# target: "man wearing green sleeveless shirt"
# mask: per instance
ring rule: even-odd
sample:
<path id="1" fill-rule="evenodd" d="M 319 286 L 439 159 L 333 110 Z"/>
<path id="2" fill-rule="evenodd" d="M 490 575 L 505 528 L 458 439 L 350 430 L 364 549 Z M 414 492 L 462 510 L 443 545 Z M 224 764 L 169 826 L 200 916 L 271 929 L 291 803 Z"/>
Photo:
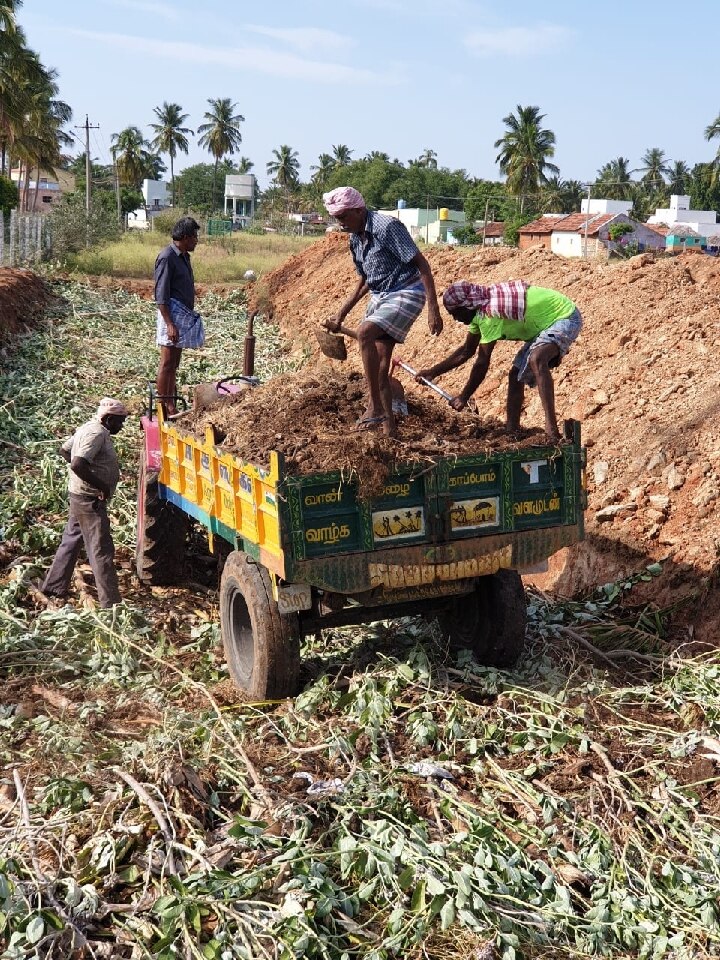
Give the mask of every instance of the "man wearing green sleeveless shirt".
<path id="1" fill-rule="evenodd" d="M 553 443 L 560 440 L 555 408 L 554 387 L 551 369 L 558 366 L 582 329 L 582 318 L 574 302 L 557 291 L 517 281 L 484 286 L 459 280 L 444 291 L 443 304 L 454 319 L 469 326 L 465 342 L 442 361 L 418 372 L 417 377 L 432 379 L 475 358 L 467 383 L 460 393 L 449 402 L 454 409 L 462 410 L 486 376 L 494 346 L 500 340 L 521 341 L 523 345 L 514 359 L 508 381 L 507 408 L 507 427 L 512 432 L 519 430 L 525 386 L 537 386 L 545 417 L 545 432 Z"/>

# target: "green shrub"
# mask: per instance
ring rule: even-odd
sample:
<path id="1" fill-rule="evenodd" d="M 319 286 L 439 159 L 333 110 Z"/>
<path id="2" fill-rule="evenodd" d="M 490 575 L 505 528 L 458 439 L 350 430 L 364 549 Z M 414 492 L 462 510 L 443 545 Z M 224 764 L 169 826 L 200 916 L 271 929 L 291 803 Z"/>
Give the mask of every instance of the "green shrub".
<path id="1" fill-rule="evenodd" d="M 634 232 L 634 228 L 631 224 L 624 222 L 620 222 L 611 225 L 608 230 L 608 234 L 611 241 L 616 242 L 622 237 L 629 233 Z"/>
<path id="2" fill-rule="evenodd" d="M 3 213 L 7 214 L 13 209 L 17 208 L 19 200 L 18 190 L 16 185 L 11 180 L 0 174 L 0 209 Z"/>
<path id="3" fill-rule="evenodd" d="M 483 244 L 482 235 L 477 233 L 472 224 L 465 224 L 461 226 L 453 227 L 452 232 L 453 237 L 457 240 L 459 244 L 466 245 L 470 245 Z"/>
<path id="4" fill-rule="evenodd" d="M 69 254 L 77 253 L 89 246 L 95 246 L 117 238 L 121 231 L 117 219 L 117 213 L 113 206 L 96 200 L 92 205 L 89 217 L 86 212 L 84 196 L 76 192 L 64 196 L 48 218 L 53 256 L 63 261 Z"/>

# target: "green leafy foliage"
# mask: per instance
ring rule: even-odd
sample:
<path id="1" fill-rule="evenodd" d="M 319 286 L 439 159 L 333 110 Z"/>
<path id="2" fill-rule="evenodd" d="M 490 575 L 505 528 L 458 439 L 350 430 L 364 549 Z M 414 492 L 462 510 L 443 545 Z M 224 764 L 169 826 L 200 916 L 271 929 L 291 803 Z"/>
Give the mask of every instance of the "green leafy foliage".
<path id="1" fill-rule="evenodd" d="M 0 663 L 6 692 L 0 707 L 0 762 L 16 773 L 23 797 L 7 801 L 17 780 L 3 775 L 3 831 L 0 832 L 0 948 L 6 957 L 73 956 L 72 938 L 83 935 L 100 957 L 106 943 L 147 958 L 385 960 L 453 956 L 467 960 L 493 948 L 499 957 L 674 959 L 716 955 L 720 948 L 717 891 L 720 885 L 715 763 L 704 758 L 720 733 L 720 657 L 671 647 L 666 637 L 669 612 L 633 602 L 637 583 L 651 584 L 660 571 L 656 564 L 574 602 L 529 593 L 528 654 L 516 671 L 508 672 L 478 664 L 469 651 L 449 652 L 433 624 L 410 618 L 307 637 L 303 646 L 303 692 L 294 701 L 249 704 L 229 689 L 216 623 L 217 593 L 188 584 L 184 590 L 137 593 L 138 608 L 39 610 L 30 600 L 29 581 L 47 563 L 64 519 L 65 466 L 53 457 L 58 440 L 90 413 L 99 393 L 116 393 L 137 410 L 157 359 L 152 348 L 152 303 L 67 282 L 53 288 L 63 299 L 1 369 L 0 527 L 5 558 L 13 557 L 0 579 Z M 246 330 L 242 294 L 205 297 L 201 304 L 212 349 L 188 352 L 180 371 L 186 385 L 231 372 L 228 363 Z M 134 544 L 134 461 L 139 439 L 132 429 L 117 435 L 124 475 L 112 511 L 119 556 L 125 560 Z M 276 327 L 256 321 L 259 365 L 264 377 L 289 367 Z M 342 785 L 331 791 L 308 794 L 309 779 Z M 417 763 L 438 764 L 448 778 L 418 772 Z"/>
<path id="2" fill-rule="evenodd" d="M 0 211 L 6 214 L 17 207 L 19 198 L 17 186 L 6 176 L 0 175 Z"/>

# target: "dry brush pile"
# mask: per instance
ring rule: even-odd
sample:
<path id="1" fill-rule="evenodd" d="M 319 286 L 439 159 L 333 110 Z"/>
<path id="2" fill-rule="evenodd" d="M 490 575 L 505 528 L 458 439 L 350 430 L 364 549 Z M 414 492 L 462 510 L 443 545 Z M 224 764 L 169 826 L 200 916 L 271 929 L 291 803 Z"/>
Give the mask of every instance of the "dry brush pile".
<path id="1" fill-rule="evenodd" d="M 408 619 L 368 628 L 327 631 L 303 648 L 303 692 L 292 702 L 243 703 L 228 681 L 219 645 L 216 592 L 198 584 L 150 591 L 135 584 L 128 570 L 133 537 L 134 460 L 138 439 L 130 427 L 122 435 L 123 485 L 113 506 L 125 604 L 112 613 L 72 604 L 57 612 L 38 608 L 30 584 L 52 554 L 64 519 L 64 470 L 53 449 L 71 426 L 87 417 L 100 393 L 113 392 L 139 406 L 154 364 L 152 308 L 135 298 L 70 286 L 47 324 L 23 340 L 2 370 L 1 459 L 0 685 L 0 939 L 7 958 L 328 958 L 623 957 L 691 959 L 720 952 L 717 891 L 720 886 L 720 657 L 667 642 L 667 612 L 632 603 L 639 587 L 657 582 L 657 565 L 575 602 L 558 603 L 537 592 L 529 596 L 528 654 L 514 673 L 479 667 L 467 654 L 446 650 L 434 625 Z M 183 371 L 188 383 L 229 373 L 218 365 L 242 345 L 242 303 L 207 298 L 208 346 Z M 290 362 L 271 327 L 261 337 L 261 372 L 277 372 Z"/>

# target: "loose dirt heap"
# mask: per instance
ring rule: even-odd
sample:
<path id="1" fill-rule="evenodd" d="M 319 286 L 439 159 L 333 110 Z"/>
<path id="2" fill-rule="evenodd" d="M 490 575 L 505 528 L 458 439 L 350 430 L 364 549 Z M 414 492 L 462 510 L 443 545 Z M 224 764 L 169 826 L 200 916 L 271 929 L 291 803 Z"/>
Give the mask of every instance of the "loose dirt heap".
<path id="1" fill-rule="evenodd" d="M 4 344 L 36 322 L 40 317 L 50 298 L 48 291 L 40 278 L 28 270 L 20 269 L 0 268 L 0 345 Z"/>
<path id="2" fill-rule="evenodd" d="M 438 294 L 452 281 L 463 278 L 489 283 L 516 278 L 560 289 L 576 302 L 584 317 L 584 332 L 555 374 L 558 415 L 582 420 L 584 440 L 589 446 L 587 536 L 585 543 L 558 556 L 540 585 L 570 594 L 637 571 L 649 562 L 663 561 L 663 576 L 647 587 L 657 602 L 670 604 L 694 591 L 701 598 L 687 614 L 702 636 L 713 641 L 720 630 L 720 606 L 714 586 L 720 548 L 720 430 L 717 415 L 720 398 L 720 371 L 712 355 L 720 320 L 720 262 L 695 252 L 656 260 L 647 254 L 619 263 L 562 259 L 543 249 L 428 248 L 425 252 L 433 268 Z M 263 288 L 271 297 L 276 319 L 300 349 L 318 352 L 312 329 L 338 307 L 357 280 L 344 235 L 329 235 L 263 278 Z M 433 363 L 461 342 L 466 330 L 446 315 L 446 328 L 437 340 L 429 336 L 425 313 L 416 322 L 400 355 L 415 367 Z M 494 352 L 490 373 L 475 396 L 482 417 L 503 418 L 506 378 L 517 344 L 499 343 Z M 524 425 L 541 426 L 542 413 L 536 391 L 528 391 Z M 469 371 L 466 366 L 442 377 L 442 385 L 452 393 L 462 386 Z M 361 369 L 356 347 L 349 342 L 347 369 Z M 339 365 L 319 355 L 314 368 L 328 370 Z M 423 390 L 406 377 L 405 388 L 413 398 Z M 363 303 L 348 318 L 349 325 L 362 319 Z"/>
<path id="3" fill-rule="evenodd" d="M 216 436 L 222 437 L 222 448 L 255 463 L 268 464 L 270 450 L 277 450 L 284 454 L 288 471 L 293 474 L 340 471 L 347 477 L 357 475 L 361 497 L 371 497 L 380 493 L 388 473 L 399 463 L 416 465 L 419 471 L 438 457 L 476 454 L 546 443 L 543 431 L 529 430 L 517 443 L 508 436 L 501 421 L 491 417 L 481 418 L 469 413 L 456 413 L 449 406 L 422 395 L 413 396 L 408 403 L 409 415 L 400 420 L 399 437 L 385 438 L 379 431 L 357 430 L 356 423 L 364 408 L 364 379 L 358 371 L 327 370 L 320 377 L 315 373 L 285 374 L 258 388 L 232 395 L 207 412 L 182 415 L 177 422 L 178 428 L 204 437 L 206 427 L 212 424 Z"/>

